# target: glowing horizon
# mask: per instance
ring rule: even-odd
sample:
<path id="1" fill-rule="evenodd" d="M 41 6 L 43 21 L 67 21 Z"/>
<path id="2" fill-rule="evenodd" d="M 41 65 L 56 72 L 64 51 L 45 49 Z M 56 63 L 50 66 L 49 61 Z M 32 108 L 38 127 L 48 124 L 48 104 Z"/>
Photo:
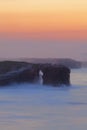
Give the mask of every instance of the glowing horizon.
<path id="1" fill-rule="evenodd" d="M 65 39 L 78 39 L 83 40 L 87 39 L 87 1 L 83 0 L 60 0 L 62 1 L 54 0 L 34 0 L 30 1 L 26 0 L 3 0 L 4 1 L 0 1 L 0 35 L 7 35 L 11 37 L 12 36 L 26 37 L 40 38 Z"/>

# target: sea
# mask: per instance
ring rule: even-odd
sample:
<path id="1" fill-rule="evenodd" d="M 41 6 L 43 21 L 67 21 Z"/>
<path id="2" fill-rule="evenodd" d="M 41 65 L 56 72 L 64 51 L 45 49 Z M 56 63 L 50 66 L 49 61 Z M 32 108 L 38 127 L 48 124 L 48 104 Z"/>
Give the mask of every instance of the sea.
<path id="1" fill-rule="evenodd" d="M 13 84 L 9 86 L 1 87 L 0 88 L 0 130 L 86 130 L 87 128 L 87 70 L 86 68 L 82 68 L 80 69 L 72 69 L 71 72 L 70 78 L 71 82 L 71 86 L 63 86 L 57 87 L 49 86 L 45 86 L 37 84 L 23 84 L 17 85 L 19 84 Z"/>

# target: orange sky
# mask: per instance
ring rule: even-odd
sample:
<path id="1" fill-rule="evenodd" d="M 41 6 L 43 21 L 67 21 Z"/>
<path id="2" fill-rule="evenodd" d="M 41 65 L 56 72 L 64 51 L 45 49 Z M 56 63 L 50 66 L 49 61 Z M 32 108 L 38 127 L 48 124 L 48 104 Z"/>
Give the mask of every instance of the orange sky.
<path id="1" fill-rule="evenodd" d="M 87 39 L 87 1 L 85 0 L 30 0 L 32 1 L 26 0 L 3 0 L 1 1 L 0 2 L 0 34 L 12 37 L 13 36 L 23 37 L 44 38 L 49 38 L 56 39 L 54 38 L 61 39 Z"/>

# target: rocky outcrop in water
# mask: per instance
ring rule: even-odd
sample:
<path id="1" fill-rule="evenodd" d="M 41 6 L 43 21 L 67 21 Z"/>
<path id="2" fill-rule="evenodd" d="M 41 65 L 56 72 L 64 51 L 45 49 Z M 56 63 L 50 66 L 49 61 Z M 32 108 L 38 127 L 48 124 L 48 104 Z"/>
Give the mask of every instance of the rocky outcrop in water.
<path id="1" fill-rule="evenodd" d="M 56 86 L 59 85 L 65 84 L 66 85 L 70 85 L 70 70 L 66 67 L 61 65 L 59 66 L 53 65 L 55 66 L 47 66 L 43 68 L 42 67 L 43 74 L 44 72 L 43 77 L 43 84 L 50 84 L 51 85 L 52 84 Z"/>
<path id="2" fill-rule="evenodd" d="M 58 86 L 63 84 L 66 85 L 70 85 L 70 69 L 66 67 L 61 65 L 59 66 L 60 65 L 44 64 L 33 64 L 17 62 L 11 63 L 13 62 L 9 62 L 8 65 L 9 67 L 6 66 L 7 62 L 4 62 L 3 65 L 2 69 L 3 71 L 0 70 L 1 74 L 0 75 L 0 86 L 6 85 L 14 83 L 39 83 L 39 80 L 42 79 L 42 81 L 41 81 L 43 85 L 49 85 Z M 6 67 L 8 71 L 4 70 L 4 66 L 6 70 Z M 16 64 L 14 66 L 14 63 Z M 41 74 L 43 75 L 40 75 Z M 40 77 L 41 76 L 43 77 Z"/>
<path id="3" fill-rule="evenodd" d="M 20 59 L 20 61 L 25 61 L 26 62 L 36 64 L 34 63 L 38 64 L 42 63 L 43 64 L 48 63 L 49 64 L 53 64 L 60 65 L 61 64 L 70 68 L 71 69 L 77 69 L 82 67 L 82 63 L 83 62 L 72 59 L 66 58 L 28 58 L 30 59 L 26 58 L 28 59 L 25 58 L 24 59 Z"/>

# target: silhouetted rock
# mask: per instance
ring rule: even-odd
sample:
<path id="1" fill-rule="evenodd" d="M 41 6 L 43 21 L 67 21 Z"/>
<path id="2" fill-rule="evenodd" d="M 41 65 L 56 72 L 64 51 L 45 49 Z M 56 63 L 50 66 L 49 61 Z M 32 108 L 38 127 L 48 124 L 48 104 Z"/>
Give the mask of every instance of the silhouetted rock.
<path id="1" fill-rule="evenodd" d="M 66 85 L 70 85 L 70 71 L 67 67 L 63 66 L 51 66 L 47 67 L 46 66 L 43 70 L 42 68 L 44 74 L 43 77 L 43 84 L 49 84 L 56 85 L 60 85 L 65 84 Z"/>
<path id="2" fill-rule="evenodd" d="M 70 68 L 70 69 L 77 68 L 81 68 L 82 67 L 81 63 L 82 65 L 81 61 L 74 60 L 69 58 L 28 58 L 26 59 L 25 57 L 24 59 L 20 59 L 21 61 L 25 61 L 26 62 L 36 64 L 34 63 L 38 64 L 42 64 L 40 63 L 44 64 L 48 63 L 49 64 L 53 64 L 60 65 L 61 64 Z"/>
<path id="3" fill-rule="evenodd" d="M 0 76 L 0 85 L 7 85 L 13 83 L 25 83 L 23 82 L 30 83 L 36 83 L 38 82 L 40 78 L 39 76 L 40 76 L 39 74 L 40 70 L 43 74 L 42 76 L 43 80 L 43 84 L 46 85 L 52 85 L 56 86 L 64 84 L 65 85 L 70 85 L 70 69 L 66 67 L 61 65 L 59 67 L 59 65 L 43 64 L 37 64 L 21 63 L 22 62 L 18 63 L 18 61 L 17 64 L 15 63 L 15 66 L 14 65 L 14 64 L 11 63 L 12 64 L 11 69 L 13 65 L 15 67 L 13 68 L 15 68 L 16 65 L 16 69 L 15 69 L 12 70 L 12 69 L 4 73 L 2 72 Z M 18 64 L 20 64 L 20 67 L 17 67 L 17 65 Z M 10 64 L 10 62 L 8 63 Z"/>

